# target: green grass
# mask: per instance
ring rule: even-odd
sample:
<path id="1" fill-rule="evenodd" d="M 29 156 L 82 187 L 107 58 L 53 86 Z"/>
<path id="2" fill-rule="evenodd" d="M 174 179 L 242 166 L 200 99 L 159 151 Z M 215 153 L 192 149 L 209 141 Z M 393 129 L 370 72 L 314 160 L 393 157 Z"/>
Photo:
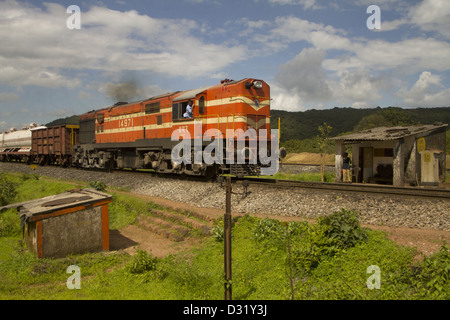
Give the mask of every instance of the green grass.
<path id="1" fill-rule="evenodd" d="M 233 219 L 232 244 L 232 271 L 233 299 L 269 300 L 278 299 L 450 299 L 449 285 L 450 257 L 447 246 L 443 246 L 439 252 L 421 262 L 414 262 L 415 249 L 401 246 L 389 240 L 383 232 L 361 229 L 352 216 L 345 216 L 341 213 L 354 214 L 349 211 L 341 211 L 335 220 L 325 219 L 313 224 L 304 222 L 284 223 L 277 220 L 262 219 L 246 216 Z M 197 299 L 221 300 L 224 296 L 223 239 L 219 231 L 195 249 L 159 259 L 146 252 L 138 250 L 138 255 L 132 256 L 119 252 L 93 253 L 69 256 L 59 259 L 37 259 L 29 253 L 23 242 L 18 215 L 11 210 L 0 214 L 1 219 L 11 226 L 0 237 L 0 299 L 152 299 L 168 300 Z M 136 216 L 158 206 L 136 197 L 115 194 L 110 205 L 110 229 L 119 229 L 134 222 Z M 9 175 L 19 184 L 17 199 L 25 200 L 73 188 L 73 184 L 67 184 L 43 179 L 24 179 L 16 175 Z M 67 268 L 71 265 L 79 265 L 81 273 L 81 290 L 69 290 L 66 285 L 68 277 Z M 372 265 L 380 266 L 381 274 L 381 289 L 367 289 L 367 268 Z M 224 228 L 219 220 L 216 229 Z M 364 235 L 356 238 L 350 235 Z"/>

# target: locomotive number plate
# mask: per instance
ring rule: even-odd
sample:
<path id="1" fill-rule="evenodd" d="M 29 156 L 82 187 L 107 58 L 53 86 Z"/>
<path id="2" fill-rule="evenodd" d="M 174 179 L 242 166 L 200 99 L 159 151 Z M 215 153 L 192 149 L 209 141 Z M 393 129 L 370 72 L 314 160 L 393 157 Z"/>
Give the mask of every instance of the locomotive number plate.
<path id="1" fill-rule="evenodd" d="M 120 128 L 124 128 L 133 127 L 134 119 L 130 118 L 126 119 L 121 119 L 119 122 L 119 126 Z"/>

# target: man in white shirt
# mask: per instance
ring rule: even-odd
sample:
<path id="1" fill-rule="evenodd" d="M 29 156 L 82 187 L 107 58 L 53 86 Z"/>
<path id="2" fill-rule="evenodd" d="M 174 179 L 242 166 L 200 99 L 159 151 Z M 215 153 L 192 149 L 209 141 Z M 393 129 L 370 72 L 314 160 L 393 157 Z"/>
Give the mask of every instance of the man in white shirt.
<path id="1" fill-rule="evenodd" d="M 186 108 L 186 112 L 183 114 L 183 118 L 193 118 L 193 106 L 192 106 L 193 104 L 191 100 L 190 101 L 189 99 L 188 104 Z"/>

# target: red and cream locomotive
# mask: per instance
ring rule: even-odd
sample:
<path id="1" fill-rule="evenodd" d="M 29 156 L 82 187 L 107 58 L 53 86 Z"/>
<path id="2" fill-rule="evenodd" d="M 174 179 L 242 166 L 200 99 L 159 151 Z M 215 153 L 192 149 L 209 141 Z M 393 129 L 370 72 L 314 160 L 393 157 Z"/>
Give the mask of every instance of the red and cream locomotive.
<path id="1" fill-rule="evenodd" d="M 268 84 L 258 79 L 246 79 L 235 81 L 226 79 L 217 85 L 186 91 L 169 93 L 133 103 L 118 103 L 111 107 L 86 113 L 80 116 L 79 144 L 74 146 L 73 164 L 82 168 L 120 169 L 124 168 L 139 169 L 153 169 L 157 172 L 209 176 L 225 173 L 229 173 L 241 177 L 245 175 L 261 175 L 261 169 L 269 165 L 260 161 L 258 155 L 265 153 L 270 156 L 271 142 L 278 142 L 274 136 L 270 134 L 270 88 Z M 192 140 L 192 146 L 199 146 L 202 152 L 209 145 L 214 144 L 215 148 L 214 153 L 223 152 L 225 158 L 221 163 L 217 162 L 211 163 L 188 161 L 181 163 L 174 161 L 174 149 L 179 143 L 180 134 Z M 194 159 L 199 148 L 192 148 L 189 155 L 183 154 L 184 159 Z M 224 133 L 231 131 L 235 134 L 232 140 L 226 138 Z M 245 163 L 236 161 L 240 153 L 244 154 Z M 239 144 L 240 140 L 245 141 L 245 145 Z"/>

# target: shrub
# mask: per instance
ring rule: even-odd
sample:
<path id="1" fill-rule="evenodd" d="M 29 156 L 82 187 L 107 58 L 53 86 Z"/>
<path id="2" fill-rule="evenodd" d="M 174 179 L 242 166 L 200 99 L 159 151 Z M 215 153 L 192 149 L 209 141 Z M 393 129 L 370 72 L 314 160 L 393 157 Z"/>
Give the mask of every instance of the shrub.
<path id="1" fill-rule="evenodd" d="M 104 192 L 106 189 L 106 184 L 100 181 L 93 181 L 89 183 L 89 186 L 93 188 L 98 191 Z"/>
<path id="2" fill-rule="evenodd" d="M 339 248 L 349 248 L 354 246 L 359 242 L 367 240 L 367 234 L 366 230 L 360 227 L 359 221 L 357 217 L 358 213 L 351 210 L 341 209 L 341 211 L 334 213 L 326 217 L 319 219 L 319 224 L 326 226 L 325 236 L 332 240 Z"/>
<path id="3" fill-rule="evenodd" d="M 219 242 L 223 242 L 224 240 L 224 223 L 223 219 L 221 219 L 217 221 L 212 229 L 212 235 L 215 240 Z"/>
<path id="4" fill-rule="evenodd" d="M 16 188 L 17 188 L 17 184 L 11 181 L 6 175 L 6 174 L 2 173 L 1 175 L 0 173 L 0 206 L 2 206 L 6 205 L 16 197 L 17 193 Z"/>
<path id="5" fill-rule="evenodd" d="M 145 250 L 137 249 L 136 255 L 134 257 L 130 265 L 127 266 L 127 271 L 132 274 L 140 274 L 155 270 L 157 265 L 158 259 L 152 255 L 146 252 Z"/>
<path id="6" fill-rule="evenodd" d="M 20 178 L 22 182 L 23 182 L 27 181 L 31 179 L 38 180 L 40 179 L 40 176 L 35 174 L 24 174 L 26 173 L 22 174 Z"/>
<path id="7" fill-rule="evenodd" d="M 20 234 L 22 229 L 20 225 L 20 220 L 16 209 L 13 209 L 0 213 L 0 237 L 6 237 L 15 236 Z"/>
<path id="8" fill-rule="evenodd" d="M 284 232 L 283 224 L 278 220 L 266 218 L 267 219 L 262 219 L 257 222 L 254 230 L 253 231 L 253 236 L 256 241 L 262 241 L 272 239 L 279 239 Z"/>
<path id="9" fill-rule="evenodd" d="M 449 248 L 445 242 L 440 248 L 440 250 L 431 256 L 425 258 L 422 264 L 421 271 L 417 278 L 418 279 L 415 284 L 416 288 L 424 290 L 425 295 L 424 296 L 449 300 L 450 298 L 450 257 Z"/>

